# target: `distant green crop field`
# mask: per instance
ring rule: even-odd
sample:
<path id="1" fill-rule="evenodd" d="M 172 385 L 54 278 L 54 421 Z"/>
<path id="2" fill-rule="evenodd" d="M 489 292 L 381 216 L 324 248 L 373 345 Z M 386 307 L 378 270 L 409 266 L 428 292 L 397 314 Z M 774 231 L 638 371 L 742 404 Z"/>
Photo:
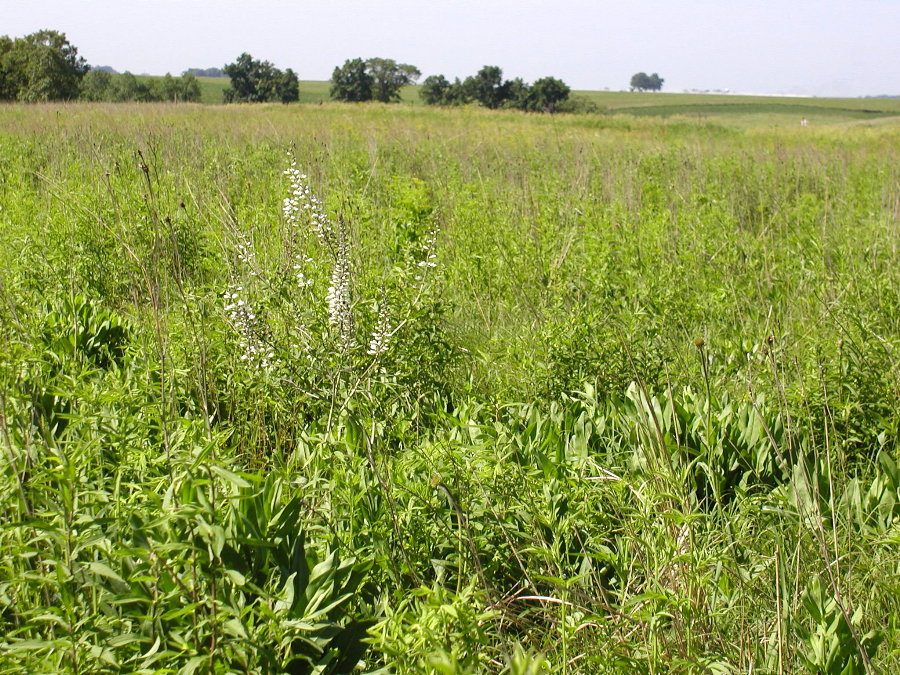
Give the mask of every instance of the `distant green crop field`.
<path id="1" fill-rule="evenodd" d="M 755 117 L 757 124 L 763 116 L 767 122 L 786 121 L 793 123 L 804 118 L 816 123 L 823 121 L 844 121 L 874 119 L 900 115 L 900 99 L 878 98 L 860 99 L 814 98 L 704 94 L 683 94 L 579 91 L 574 93 L 600 106 L 605 114 L 616 114 L 667 117 L 678 116 L 725 118 L 732 122 Z"/>
<path id="2" fill-rule="evenodd" d="M 600 114 L 665 117 L 684 116 L 695 118 L 721 117 L 731 123 L 754 125 L 777 122 L 794 124 L 804 117 L 815 123 L 875 119 L 900 115 L 900 98 L 818 98 L 708 94 L 613 92 L 581 90 L 573 92 L 573 96 L 580 97 L 598 106 Z M 214 105 L 223 103 L 223 93 L 230 83 L 229 78 L 198 78 L 201 84 L 202 96 L 201 103 Z M 300 82 L 300 103 L 321 103 L 330 101 L 328 81 L 304 81 Z M 419 95 L 420 85 L 410 85 L 401 89 L 401 102 L 410 105 L 422 105 Z"/>
<path id="3" fill-rule="evenodd" d="M 600 105 L 615 109 L 648 106 L 656 107 L 690 105 L 719 105 L 732 106 L 741 104 L 758 105 L 801 105 L 819 108 L 834 108 L 864 110 L 893 111 L 900 115 L 900 98 L 831 98 L 713 94 L 634 92 L 584 91 L 573 91 L 574 95 L 585 97 Z"/>
<path id="4" fill-rule="evenodd" d="M 230 78 L 224 77 L 198 77 L 201 89 L 201 102 L 208 105 L 223 104 L 223 93 L 230 84 Z"/>

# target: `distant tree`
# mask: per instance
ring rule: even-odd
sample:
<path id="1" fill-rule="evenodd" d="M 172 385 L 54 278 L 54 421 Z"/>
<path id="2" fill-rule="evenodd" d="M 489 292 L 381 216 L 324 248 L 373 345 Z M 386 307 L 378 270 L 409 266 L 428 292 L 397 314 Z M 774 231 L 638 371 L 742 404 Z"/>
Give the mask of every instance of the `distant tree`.
<path id="1" fill-rule="evenodd" d="M 86 101 L 110 101 L 115 100 L 115 85 L 113 81 L 114 75 L 107 71 L 97 69 L 93 69 L 86 73 L 82 80 L 79 98 Z"/>
<path id="2" fill-rule="evenodd" d="M 178 78 L 174 78 L 171 74 L 167 73 L 162 79 L 153 81 L 155 86 L 151 87 L 151 95 L 155 100 L 175 102 L 195 102 L 201 99 L 201 90 L 197 78 L 191 74 L 185 74 Z"/>
<path id="3" fill-rule="evenodd" d="M 196 77 L 190 74 L 184 74 L 179 78 L 180 88 L 180 100 L 187 102 L 200 102 L 202 95 L 200 84 Z"/>
<path id="4" fill-rule="evenodd" d="M 433 75 L 425 79 L 419 92 L 420 97 L 426 105 L 440 105 L 444 106 L 465 104 L 471 100 L 465 90 L 462 82 L 457 77 L 452 84 L 444 75 Z"/>
<path id="5" fill-rule="evenodd" d="M 660 91 L 665 80 L 654 73 L 650 76 L 643 72 L 639 72 L 632 76 L 630 83 L 630 87 L 632 91 Z"/>
<path id="6" fill-rule="evenodd" d="M 201 91 L 199 83 L 193 75 L 183 75 L 177 78 L 168 73 L 164 76 L 159 78 L 142 77 L 138 78 L 129 72 L 121 74 L 112 74 L 106 71 L 92 70 L 83 77 L 80 95 L 80 100 L 91 101 L 128 101 L 143 102 L 158 101 L 183 102 L 200 101 Z"/>
<path id="7" fill-rule="evenodd" d="M 169 72 L 159 80 L 154 82 L 153 91 L 153 97 L 161 100 L 177 102 L 179 93 L 177 83 Z"/>
<path id="8" fill-rule="evenodd" d="M 198 77 L 212 77 L 223 78 L 228 76 L 222 68 L 211 67 L 209 68 L 188 68 L 183 74 L 189 74 Z"/>
<path id="9" fill-rule="evenodd" d="M 113 100 L 117 101 L 134 102 L 148 102 L 154 100 L 155 96 L 147 82 L 139 80 L 135 75 L 127 71 L 115 78 L 115 84 Z"/>
<path id="10" fill-rule="evenodd" d="M 470 76 L 462 83 L 458 78 L 451 84 L 444 75 L 434 75 L 426 78 L 420 91 L 420 96 L 425 103 L 431 105 L 454 105 L 476 101 L 489 108 L 514 108 L 538 112 L 554 112 L 569 98 L 570 88 L 561 80 L 551 77 L 544 77 L 530 86 L 520 78 L 503 81 L 502 70 L 496 66 L 485 66 L 474 76 Z"/>
<path id="11" fill-rule="evenodd" d="M 502 69 L 496 66 L 485 66 L 474 76 L 470 76 L 464 81 L 463 86 L 466 94 L 486 107 L 493 109 L 499 107 L 504 102 L 506 93 L 503 88 Z"/>
<path id="12" fill-rule="evenodd" d="M 567 100 L 571 90 L 563 81 L 552 77 L 544 77 L 534 82 L 527 91 L 524 109 L 536 112 L 555 112 L 563 101 Z"/>
<path id="13" fill-rule="evenodd" d="M 400 87 L 415 83 L 422 74 L 416 67 L 409 64 L 399 64 L 392 59 L 376 58 L 365 60 L 358 58 L 346 61 L 343 65 L 334 69 L 331 80 L 331 98 L 342 101 L 353 102 L 376 100 L 387 103 L 400 101 Z"/>
<path id="14" fill-rule="evenodd" d="M 419 92 L 419 96 L 426 105 L 447 105 L 447 96 L 452 85 L 444 75 L 433 75 L 426 78 L 423 82 Z"/>
<path id="15" fill-rule="evenodd" d="M 374 78 L 368 71 L 367 64 L 364 60 L 358 58 L 345 61 L 343 66 L 335 68 L 332 75 L 330 95 L 332 99 L 349 102 L 359 102 L 372 100 L 373 96 Z"/>
<path id="16" fill-rule="evenodd" d="M 295 102 L 299 100 L 299 82 L 298 77 L 292 69 L 288 68 L 278 78 L 276 84 L 276 95 L 278 100 L 283 103 Z"/>
<path id="17" fill-rule="evenodd" d="M 15 100 L 18 92 L 20 76 L 14 66 L 14 60 L 11 54 L 15 44 L 13 39 L 7 36 L 0 36 L 0 100 Z"/>
<path id="18" fill-rule="evenodd" d="M 502 102 L 502 106 L 508 108 L 529 109 L 529 100 L 531 89 L 527 83 L 521 78 L 505 81 L 502 85 L 500 91 L 500 97 Z"/>
<path id="19" fill-rule="evenodd" d="M 464 84 L 459 78 L 455 78 L 454 82 L 450 86 L 445 95 L 445 105 L 461 105 L 469 103 L 473 101 Z"/>
<path id="20" fill-rule="evenodd" d="M 11 39 L 5 36 L 0 39 L 0 98 L 8 100 L 41 101 L 75 99 L 78 95 L 81 81 L 90 68 L 83 59 L 77 55 L 77 48 L 68 41 L 64 33 L 48 30 L 42 30 L 21 38 Z"/>
<path id="21" fill-rule="evenodd" d="M 112 67 L 107 65 L 97 66 L 90 66 L 90 71 L 99 71 L 108 73 L 113 74 L 118 74 L 118 71 Z"/>
<path id="22" fill-rule="evenodd" d="M 366 71 L 372 78 L 372 99 L 386 103 L 400 101 L 400 90 L 402 86 L 415 83 L 422 74 L 415 66 L 407 64 L 398 64 L 393 59 L 374 58 L 366 60 Z"/>
<path id="23" fill-rule="evenodd" d="M 252 102 L 259 101 L 258 86 L 263 64 L 254 60 L 249 53 L 242 53 L 234 63 L 228 64 L 222 69 L 231 78 L 231 86 L 224 93 L 225 102 Z"/>
<path id="24" fill-rule="evenodd" d="M 268 61 L 255 61 L 249 53 L 243 53 L 232 63 L 225 66 L 223 70 L 231 79 L 231 85 L 224 93 L 224 102 L 256 102 L 279 101 L 285 103 L 296 101 L 300 97 L 296 74 L 290 69 L 283 73 Z"/>

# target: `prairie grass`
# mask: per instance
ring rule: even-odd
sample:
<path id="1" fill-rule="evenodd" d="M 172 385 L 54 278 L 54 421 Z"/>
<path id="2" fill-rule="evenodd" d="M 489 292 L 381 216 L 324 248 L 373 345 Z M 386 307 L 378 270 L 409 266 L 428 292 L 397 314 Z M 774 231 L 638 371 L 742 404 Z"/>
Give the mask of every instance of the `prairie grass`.
<path id="1" fill-rule="evenodd" d="M 659 120 L 648 116 L 529 116 L 522 113 L 356 105 L 223 107 L 101 104 L 0 107 L 0 661 L 4 672 L 574 673 L 631 672 L 875 673 L 900 669 L 900 472 L 897 455 L 900 412 L 900 127 L 895 123 L 741 127 L 721 118 Z M 286 214 L 288 149 L 339 238 L 317 236 L 314 222 Z M 250 343 L 263 358 L 242 359 Z"/>

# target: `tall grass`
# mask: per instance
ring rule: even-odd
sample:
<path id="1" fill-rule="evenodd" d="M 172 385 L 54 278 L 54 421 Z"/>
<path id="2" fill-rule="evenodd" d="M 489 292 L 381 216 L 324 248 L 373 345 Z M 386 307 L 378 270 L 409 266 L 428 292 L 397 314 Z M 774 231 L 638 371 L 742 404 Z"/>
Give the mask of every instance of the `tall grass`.
<path id="1" fill-rule="evenodd" d="M 738 129 L 711 121 L 662 122 L 643 117 L 530 116 L 507 112 L 332 105 L 308 108 L 81 105 L 0 109 L 0 511 L 0 660 L 6 672 L 614 672 L 890 672 L 898 667 L 900 472 L 897 462 L 900 314 L 900 178 L 897 125 Z"/>

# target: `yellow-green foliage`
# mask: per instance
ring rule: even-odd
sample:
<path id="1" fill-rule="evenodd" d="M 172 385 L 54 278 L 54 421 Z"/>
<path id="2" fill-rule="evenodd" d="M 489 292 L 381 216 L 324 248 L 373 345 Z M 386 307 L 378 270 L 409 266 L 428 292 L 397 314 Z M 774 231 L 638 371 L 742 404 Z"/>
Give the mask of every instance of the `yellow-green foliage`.
<path id="1" fill-rule="evenodd" d="M 0 107 L 0 663 L 4 672 L 366 672 L 388 667 L 402 673 L 892 672 L 900 669 L 900 475 L 897 458 L 900 411 L 900 124 L 859 114 L 780 110 L 765 100 L 767 115 L 555 115 L 398 105 L 47 105 Z M 603 107 L 698 105 L 662 95 L 608 95 Z M 289 186 L 303 197 L 286 207 Z"/>

